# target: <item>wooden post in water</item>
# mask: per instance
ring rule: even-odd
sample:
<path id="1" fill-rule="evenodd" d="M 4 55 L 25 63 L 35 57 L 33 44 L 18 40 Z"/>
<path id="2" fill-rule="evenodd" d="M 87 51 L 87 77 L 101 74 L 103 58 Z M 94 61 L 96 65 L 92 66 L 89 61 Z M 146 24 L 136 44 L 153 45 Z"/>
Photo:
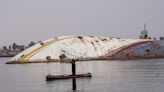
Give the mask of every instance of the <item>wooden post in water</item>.
<path id="1" fill-rule="evenodd" d="M 72 75 L 74 75 L 75 77 L 76 73 L 76 63 L 75 65 L 76 60 L 73 59 L 71 63 L 72 63 Z M 76 90 L 76 78 L 73 78 L 72 80 L 72 84 L 73 90 Z"/>
<path id="2" fill-rule="evenodd" d="M 72 63 L 72 75 L 76 75 L 76 66 L 75 62 L 77 62 L 73 59 L 71 63 Z"/>

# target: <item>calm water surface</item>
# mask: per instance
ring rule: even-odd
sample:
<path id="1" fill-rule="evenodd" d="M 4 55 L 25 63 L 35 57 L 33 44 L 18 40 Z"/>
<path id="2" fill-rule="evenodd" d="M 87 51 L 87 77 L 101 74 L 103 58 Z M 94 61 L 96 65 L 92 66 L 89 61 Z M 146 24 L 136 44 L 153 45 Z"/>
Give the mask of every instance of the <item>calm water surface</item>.
<path id="1" fill-rule="evenodd" d="M 76 79 L 78 92 L 164 92 L 164 59 L 152 59 L 148 60 L 142 60 L 120 61 L 113 61 L 81 62 L 77 62 L 77 73 L 84 73 L 91 72 L 93 76 L 91 79 L 86 79 L 84 78 L 80 79 Z M 48 74 L 70 74 L 71 72 L 71 64 L 55 63 L 44 64 L 46 63 L 38 64 L 16 64 L 8 65 L 4 63 L 10 59 L 8 58 L 0 58 L 0 92 L 72 92 L 72 81 L 71 79 L 65 80 L 51 81 L 53 82 L 46 82 L 45 77 Z"/>

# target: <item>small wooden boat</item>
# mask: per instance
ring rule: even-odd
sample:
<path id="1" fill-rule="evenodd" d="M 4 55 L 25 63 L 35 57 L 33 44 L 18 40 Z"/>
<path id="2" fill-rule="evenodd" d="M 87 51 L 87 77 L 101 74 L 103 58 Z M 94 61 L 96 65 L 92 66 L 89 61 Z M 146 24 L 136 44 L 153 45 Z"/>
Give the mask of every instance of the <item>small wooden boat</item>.
<path id="1" fill-rule="evenodd" d="M 91 77 L 92 77 L 91 73 L 85 73 L 87 74 L 83 74 L 71 75 L 55 75 L 57 76 L 53 75 L 47 75 L 46 78 L 47 81 L 55 80 L 64 79 L 77 78 Z"/>

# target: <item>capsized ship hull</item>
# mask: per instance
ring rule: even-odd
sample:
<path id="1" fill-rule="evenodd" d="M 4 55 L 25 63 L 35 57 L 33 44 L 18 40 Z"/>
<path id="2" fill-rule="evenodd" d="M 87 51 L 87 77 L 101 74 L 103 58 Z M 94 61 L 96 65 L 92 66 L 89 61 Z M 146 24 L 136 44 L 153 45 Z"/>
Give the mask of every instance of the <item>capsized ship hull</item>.
<path id="1" fill-rule="evenodd" d="M 103 37 L 83 36 L 66 36 L 62 37 L 56 37 L 39 43 L 25 50 L 14 57 L 8 62 L 6 63 L 31 63 L 50 62 L 64 62 L 62 61 L 68 62 L 72 60 L 72 59 L 85 60 L 95 60 L 122 59 L 130 59 L 149 58 L 163 58 L 164 56 L 164 41 L 162 40 L 142 39 L 129 39 L 123 38 Z"/>

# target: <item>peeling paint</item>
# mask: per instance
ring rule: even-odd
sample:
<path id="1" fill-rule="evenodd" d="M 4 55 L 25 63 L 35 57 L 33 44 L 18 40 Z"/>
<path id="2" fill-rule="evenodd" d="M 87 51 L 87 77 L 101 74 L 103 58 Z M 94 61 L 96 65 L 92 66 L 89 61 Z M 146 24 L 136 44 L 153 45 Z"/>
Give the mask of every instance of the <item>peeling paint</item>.
<path id="1" fill-rule="evenodd" d="M 122 49 L 121 49 L 111 56 L 107 55 L 108 57 L 108 59 L 131 59 L 146 58 L 160 58 L 164 57 L 164 47 L 159 45 L 162 43 L 159 41 L 151 41 L 149 42 L 144 42 L 134 45 L 127 46 L 126 48 Z"/>
<path id="2" fill-rule="evenodd" d="M 104 37 L 84 36 L 67 36 L 63 37 L 56 37 L 46 41 L 41 42 L 45 45 L 43 45 L 39 43 L 28 49 L 22 52 L 11 59 L 10 62 L 23 62 L 21 63 L 30 62 L 37 62 L 64 61 L 68 61 L 72 59 L 86 60 L 90 60 L 109 59 L 130 59 L 147 58 L 151 58 L 164 57 L 164 41 L 153 40 L 149 39 L 130 39 L 120 38 Z"/>

